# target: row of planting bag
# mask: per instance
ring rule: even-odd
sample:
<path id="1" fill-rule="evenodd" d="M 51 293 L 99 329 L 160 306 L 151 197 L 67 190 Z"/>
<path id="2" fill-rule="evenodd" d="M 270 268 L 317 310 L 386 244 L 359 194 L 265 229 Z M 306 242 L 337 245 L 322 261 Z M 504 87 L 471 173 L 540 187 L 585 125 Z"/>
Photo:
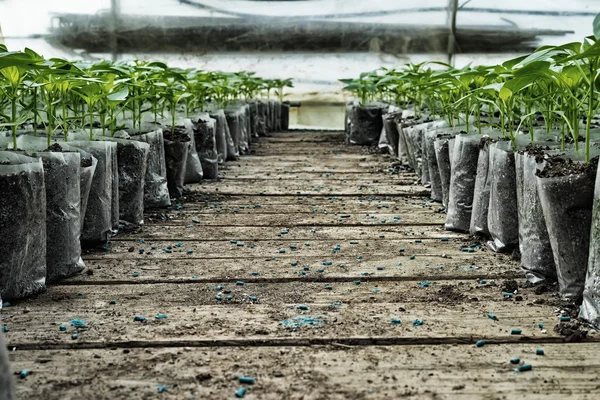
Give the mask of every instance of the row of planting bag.
<path id="1" fill-rule="evenodd" d="M 129 128 L 117 132 L 111 137 L 103 136 L 101 129 L 79 130 L 52 136 L 50 149 L 47 138 L 25 131 L 19 133 L 17 139 L 18 151 L 14 151 L 13 138 L 7 134 L 0 137 L 0 241 L 4 253 L 0 260 L 0 298 L 6 300 L 23 298 L 41 292 L 46 285 L 84 270 L 85 266 L 81 256 L 82 248 L 104 248 L 119 228 L 128 224 L 138 228 L 144 224 L 144 209 L 170 206 L 172 197 L 182 197 L 184 185 L 218 177 L 218 165 L 226 160 L 235 160 L 239 155 L 248 153 L 252 139 L 283 127 L 281 106 L 277 101 L 258 100 L 233 105 L 176 121 L 174 129 L 166 121 L 144 122 L 140 129 L 133 129 L 130 121 L 124 121 Z"/>
<path id="2" fill-rule="evenodd" d="M 583 299 L 580 316 L 600 329 L 600 177 L 597 157 L 600 153 L 600 129 L 592 130 L 592 162 L 583 164 L 580 153 L 574 151 L 574 144 L 566 144 L 562 151 L 560 132 L 547 133 L 543 130 L 517 135 L 514 141 L 506 139 L 499 130 L 486 127 L 479 132 L 475 120 L 455 122 L 452 126 L 445 120 L 429 120 L 425 117 L 415 118 L 413 110 L 401 110 L 384 102 L 364 106 L 349 103 L 346 108 L 346 142 L 353 144 L 378 145 L 414 169 L 422 184 L 431 188 L 431 200 L 443 203 L 447 214 L 445 229 L 469 233 L 487 239 L 487 245 L 492 251 L 507 253 L 519 250 L 522 267 L 529 283 L 536 284 L 558 282 L 561 296 L 564 300 L 578 302 Z"/>
<path id="3" fill-rule="evenodd" d="M 82 259 L 82 248 L 104 247 L 123 224 L 129 224 L 139 227 L 144 223 L 144 209 L 171 206 L 171 197 L 181 197 L 185 183 L 198 183 L 202 179 L 218 179 L 218 165 L 248 152 L 252 140 L 269 132 L 288 129 L 289 105 L 273 100 L 254 100 L 202 113 L 192 118 L 179 118 L 173 130 L 168 121 L 144 122 L 140 129 L 134 129 L 130 120 L 125 122 L 127 129 L 117 132 L 111 137 L 103 136 L 100 130 L 70 132 L 52 136 L 50 149 L 46 138 L 27 131 L 19 132 L 17 139 L 18 151 L 14 151 L 13 138 L 7 134 L 0 136 L 0 242 L 4 254 L 0 258 L 0 308 L 3 301 L 23 298 L 41 292 L 46 285 L 80 272 L 86 267 Z M 0 336 L 0 400 L 15 400 L 13 384 L 2 333 Z"/>

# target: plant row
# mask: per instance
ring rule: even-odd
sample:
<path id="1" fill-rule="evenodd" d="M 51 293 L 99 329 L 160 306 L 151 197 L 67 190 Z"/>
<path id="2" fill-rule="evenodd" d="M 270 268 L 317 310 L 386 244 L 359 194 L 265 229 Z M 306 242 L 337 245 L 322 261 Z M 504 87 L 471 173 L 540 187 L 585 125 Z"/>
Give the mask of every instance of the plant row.
<path id="1" fill-rule="evenodd" d="M 144 223 L 144 210 L 151 208 L 175 208 L 190 192 L 183 186 L 218 177 L 218 165 L 248 152 L 252 141 L 268 132 L 287 129 L 289 118 L 289 104 L 282 103 L 284 87 L 291 87 L 291 81 L 262 79 L 249 72 L 230 73 L 172 68 L 160 62 L 72 62 L 61 59 L 45 59 L 31 50 L 11 52 L 0 46 L 0 128 L 0 222 L 0 245 L 5 250 L 0 262 L 0 297 L 6 300 L 18 299 L 40 292 L 47 283 L 62 279 L 86 269 L 81 256 L 82 248 L 109 250 L 111 237 L 122 230 L 141 229 Z"/>
<path id="2" fill-rule="evenodd" d="M 445 229 L 467 232 L 487 240 L 487 247 L 496 252 L 520 252 L 521 263 L 528 284 L 547 284 L 558 281 L 561 298 L 582 305 L 580 316 L 600 329 L 600 185 L 597 171 L 600 152 L 600 131 L 596 114 L 600 105 L 600 36 L 600 17 L 594 20 L 595 36 L 573 43 L 557 46 L 545 46 L 528 55 L 509 60 L 499 65 L 457 68 L 441 63 L 425 63 L 363 73 L 357 79 L 344 79 L 345 89 L 352 92 L 356 99 L 347 105 L 346 136 L 349 143 L 384 147 L 415 170 L 424 185 L 431 188 L 431 199 L 443 203 L 447 216 Z"/>

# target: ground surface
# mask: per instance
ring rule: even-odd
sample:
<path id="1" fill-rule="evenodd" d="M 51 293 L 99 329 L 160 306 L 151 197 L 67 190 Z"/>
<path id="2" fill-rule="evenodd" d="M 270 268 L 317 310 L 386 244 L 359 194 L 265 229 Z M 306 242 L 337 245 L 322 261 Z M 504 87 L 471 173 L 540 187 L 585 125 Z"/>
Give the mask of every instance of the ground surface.
<path id="1" fill-rule="evenodd" d="M 553 331 L 561 312 L 555 294 L 524 287 L 518 264 L 507 255 L 492 254 L 465 235 L 443 231 L 444 215 L 439 204 L 429 202 L 413 174 L 400 169 L 386 156 L 343 144 L 341 133 L 287 132 L 253 143 L 253 153 L 222 167 L 223 180 L 196 185 L 174 209 L 148 213 L 144 231 L 116 236 L 110 252 L 85 254 L 90 271 L 53 286 L 39 297 L 22 301 L 1 310 L 14 371 L 29 370 L 31 374 L 17 382 L 19 399 L 234 399 L 236 390 L 245 385 L 247 399 L 279 399 L 484 398 L 495 399 L 596 398 L 600 392 L 600 344 L 593 334 L 580 343 L 578 335 L 562 336 Z M 533 367 L 531 371 L 515 373 L 514 357 Z M 254 377 L 255 385 L 239 384 L 238 376 Z M 85 321 L 85 327 L 70 326 L 74 319 Z M 484 347 L 475 347 L 477 340 L 485 340 Z"/>

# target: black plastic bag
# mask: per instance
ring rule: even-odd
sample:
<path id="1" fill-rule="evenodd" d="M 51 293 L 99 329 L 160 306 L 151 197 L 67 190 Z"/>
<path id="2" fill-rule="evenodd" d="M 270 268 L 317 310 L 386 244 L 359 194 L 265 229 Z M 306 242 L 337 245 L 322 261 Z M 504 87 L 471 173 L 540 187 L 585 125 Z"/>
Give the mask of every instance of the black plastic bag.
<path id="1" fill-rule="evenodd" d="M 447 135 L 435 138 L 434 147 L 438 169 L 440 176 L 440 183 L 442 191 L 442 205 L 446 208 L 448 204 L 450 183 L 451 175 L 451 166 L 449 148 L 449 143 L 452 136 Z"/>
<path id="2" fill-rule="evenodd" d="M 208 116 L 208 114 L 204 114 L 193 120 L 195 124 L 194 131 L 196 148 L 199 155 L 204 173 L 204 179 L 218 179 L 218 158 L 216 138 L 216 120 Z"/>
<path id="3" fill-rule="evenodd" d="M 500 141 L 489 145 L 489 166 L 490 184 L 488 218 L 488 227 L 491 239 L 487 244 L 494 252 L 509 252 L 517 246 L 519 237 L 518 229 L 517 191 L 516 184 L 515 159 L 512 141 Z"/>
<path id="4" fill-rule="evenodd" d="M 468 232 L 470 227 L 473 198 L 479 151 L 479 146 L 480 136 L 475 134 L 459 134 L 454 139 L 454 145 L 451 150 L 451 174 L 449 192 L 449 196 L 445 229 L 464 232 Z"/>
<path id="5" fill-rule="evenodd" d="M 3 254 L 0 258 L 0 297 L 6 300 L 20 299 L 44 291 L 46 280 L 46 200 L 43 165 L 40 159 L 25 156 L 14 152 L 0 151 L 0 211 L 0 245 Z"/>
<path id="6" fill-rule="evenodd" d="M 600 329 L 600 173 L 597 172 L 595 184 L 590 242 L 588 265 L 583 295 L 583 302 L 581 308 L 580 317 L 591 323 L 596 329 Z"/>
<path id="7" fill-rule="evenodd" d="M 289 122 L 290 104 L 288 103 L 282 103 L 281 106 L 281 118 L 280 122 L 281 126 L 281 130 L 285 131 L 289 130 Z"/>
<path id="8" fill-rule="evenodd" d="M 356 145 L 362 145 L 377 146 L 383 126 L 381 105 L 369 105 L 359 106 L 361 105 L 352 107 L 350 121 L 349 134 L 347 138 L 348 143 Z"/>
<path id="9" fill-rule="evenodd" d="M 541 203 L 535 174 L 537 169 L 543 169 L 544 165 L 543 159 L 538 163 L 535 155 L 518 152 L 515 156 L 515 166 L 517 186 L 517 201 L 519 217 L 519 245 L 521 257 L 521 265 L 525 272 L 527 281 L 533 284 L 556 282 L 557 278 L 553 255 L 552 248 Z"/>
<path id="10" fill-rule="evenodd" d="M 228 153 L 228 148 L 226 131 L 227 123 L 224 111 L 222 110 L 218 110 L 210 113 L 208 115 L 216 121 L 215 129 L 215 133 L 217 146 L 217 150 L 219 163 L 223 163 L 227 159 Z"/>
<path id="11" fill-rule="evenodd" d="M 585 283 L 590 245 L 590 235 L 592 220 L 592 213 L 597 166 L 597 158 L 590 163 L 574 161 L 578 156 L 567 152 L 565 155 L 549 157 L 543 170 L 536 172 L 538 190 L 553 252 L 559 286 L 559 291 L 562 298 L 569 301 L 578 301 L 582 295 Z"/>
<path id="12" fill-rule="evenodd" d="M 387 140 L 387 144 L 390 149 L 390 153 L 394 156 L 398 158 L 399 154 L 398 152 L 399 136 L 398 128 L 396 122 L 400 115 L 400 111 L 395 111 L 393 112 L 387 113 L 382 116 L 385 135 Z"/>
<path id="13" fill-rule="evenodd" d="M 171 196 L 177 198 L 183 196 L 186 166 L 190 139 L 186 132 L 175 127 L 175 134 L 173 135 L 169 129 L 164 132 L 164 141 L 168 186 L 169 192 Z"/>

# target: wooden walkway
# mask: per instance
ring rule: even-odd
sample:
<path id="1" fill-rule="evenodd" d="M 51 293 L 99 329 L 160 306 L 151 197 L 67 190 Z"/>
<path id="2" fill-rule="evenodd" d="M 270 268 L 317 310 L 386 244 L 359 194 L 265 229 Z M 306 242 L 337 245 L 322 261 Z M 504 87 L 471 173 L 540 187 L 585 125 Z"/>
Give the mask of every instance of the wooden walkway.
<path id="1" fill-rule="evenodd" d="M 253 143 L 253 153 L 223 167 L 223 180 L 190 187 L 186 200 L 167 212 L 149 212 L 144 232 L 116 236 L 110 252 L 85 255 L 90 272 L 50 287 L 43 295 L 11 305 L 2 311 L 14 371 L 29 370 L 31 375 L 17 381 L 19 399 L 233 399 L 239 387 L 247 386 L 246 399 L 375 399 L 404 397 L 417 399 L 472 398 L 501 399 L 596 398 L 600 390 L 600 344 L 593 334 L 585 343 L 568 343 L 553 330 L 558 321 L 556 295 L 521 287 L 508 298 L 511 281 L 524 282 L 517 263 L 508 256 L 490 253 L 464 235 L 443 231 L 444 215 L 439 204 L 429 202 L 413 173 L 396 172 L 393 159 L 364 148 L 345 146 L 340 133 L 286 132 Z M 533 367 L 531 371 L 515 373 L 514 357 Z M 255 385 L 239 384 L 238 376 L 254 377 Z M 71 327 L 72 320 L 82 320 L 86 327 Z M 474 346 L 479 339 L 485 339 L 484 347 Z M 544 349 L 545 355 L 536 355 L 536 349 Z"/>

